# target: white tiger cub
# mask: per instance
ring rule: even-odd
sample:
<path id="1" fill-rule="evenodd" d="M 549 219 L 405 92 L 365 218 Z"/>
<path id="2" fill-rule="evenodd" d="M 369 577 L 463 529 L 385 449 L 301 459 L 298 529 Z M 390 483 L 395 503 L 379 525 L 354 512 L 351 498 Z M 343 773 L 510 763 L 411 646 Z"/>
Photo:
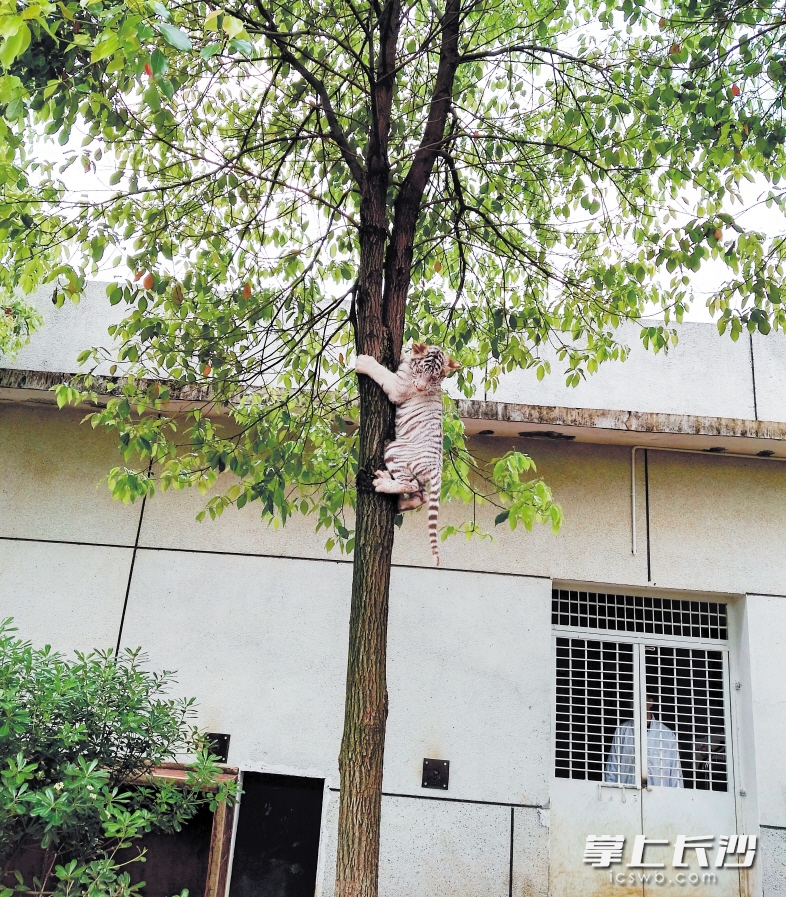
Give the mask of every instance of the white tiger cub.
<path id="1" fill-rule="evenodd" d="M 373 484 L 377 492 L 399 495 L 398 506 L 399 511 L 415 509 L 426 503 L 425 490 L 428 484 L 429 498 L 428 520 L 430 544 L 435 564 L 440 564 L 437 533 L 443 459 L 442 396 L 441 382 L 444 378 L 462 366 L 438 347 L 414 343 L 409 356 L 403 356 L 397 371 L 393 373 L 370 356 L 358 354 L 355 365 L 356 372 L 370 377 L 379 384 L 396 408 L 396 439 L 386 447 L 384 458 L 388 470 L 378 470 Z"/>

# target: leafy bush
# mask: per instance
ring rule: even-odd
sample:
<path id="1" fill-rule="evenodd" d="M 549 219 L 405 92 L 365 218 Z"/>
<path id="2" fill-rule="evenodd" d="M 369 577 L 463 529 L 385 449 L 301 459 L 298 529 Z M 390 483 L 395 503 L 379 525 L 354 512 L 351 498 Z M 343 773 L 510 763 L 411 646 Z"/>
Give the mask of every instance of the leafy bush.
<path id="1" fill-rule="evenodd" d="M 147 671 L 143 653 L 128 650 L 117 656 L 110 650 L 78 654 L 71 660 L 47 647 L 37 648 L 17 637 L 9 619 L 0 623 L 0 897 L 16 894 L 122 897 L 140 893 L 144 883 L 132 884 L 127 865 L 144 860 L 144 850 L 127 850 L 147 832 L 178 832 L 201 807 L 236 797 L 236 785 L 218 782 L 219 768 L 193 723 L 193 700 L 167 698 L 174 674 Z M 184 754 L 196 756 L 183 786 L 150 778 L 150 769 Z M 18 867 L 37 850 L 42 858 L 31 881 L 25 881 Z"/>
<path id="2" fill-rule="evenodd" d="M 0 359 L 13 360 L 19 350 L 25 346 L 29 340 L 31 333 L 42 325 L 43 320 L 38 312 L 24 301 L 17 297 L 4 299 L 0 298 Z"/>

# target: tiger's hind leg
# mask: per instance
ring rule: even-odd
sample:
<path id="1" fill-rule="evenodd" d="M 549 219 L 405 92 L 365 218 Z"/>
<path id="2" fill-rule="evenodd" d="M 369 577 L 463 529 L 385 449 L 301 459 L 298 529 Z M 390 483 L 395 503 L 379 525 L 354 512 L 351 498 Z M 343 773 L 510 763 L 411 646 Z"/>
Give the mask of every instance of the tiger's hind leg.
<path id="1" fill-rule="evenodd" d="M 423 491 L 420 483 L 407 466 L 397 461 L 395 451 L 390 451 L 395 447 L 395 442 L 389 445 L 385 453 L 385 462 L 388 470 L 377 470 L 373 485 L 376 491 L 381 493 L 403 495 Z"/>
<path id="2" fill-rule="evenodd" d="M 398 501 L 398 510 L 401 511 L 413 510 L 420 507 L 426 503 L 426 498 L 423 491 L 410 493 L 408 497 L 401 495 Z"/>
<path id="3" fill-rule="evenodd" d="M 393 494 L 400 495 L 412 493 L 419 491 L 421 487 L 417 480 L 400 474 L 397 477 L 395 472 L 378 470 L 372 484 L 378 493 Z"/>

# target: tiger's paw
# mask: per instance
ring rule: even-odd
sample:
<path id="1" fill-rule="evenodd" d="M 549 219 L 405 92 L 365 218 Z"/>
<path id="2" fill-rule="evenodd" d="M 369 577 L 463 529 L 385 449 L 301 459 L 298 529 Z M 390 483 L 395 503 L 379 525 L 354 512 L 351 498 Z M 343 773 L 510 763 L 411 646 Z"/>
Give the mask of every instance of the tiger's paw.
<path id="1" fill-rule="evenodd" d="M 398 510 L 400 511 L 413 510 L 420 507 L 426 503 L 426 497 L 422 491 L 411 493 L 408 497 L 400 496 L 398 503 Z"/>
<path id="2" fill-rule="evenodd" d="M 372 484 L 376 492 L 387 494 L 395 494 L 400 491 L 397 487 L 398 485 L 389 475 L 386 477 L 379 476 L 373 480 Z"/>
<path id="3" fill-rule="evenodd" d="M 375 361 L 375 359 L 368 355 L 361 354 L 356 357 L 355 364 L 355 369 L 358 374 L 363 374 L 368 375 L 373 368 Z"/>

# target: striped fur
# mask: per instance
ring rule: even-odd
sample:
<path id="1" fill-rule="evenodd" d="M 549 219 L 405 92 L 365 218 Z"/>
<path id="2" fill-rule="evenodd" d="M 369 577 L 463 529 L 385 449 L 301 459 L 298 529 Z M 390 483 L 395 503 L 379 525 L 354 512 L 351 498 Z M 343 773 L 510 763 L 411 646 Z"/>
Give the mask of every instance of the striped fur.
<path id="1" fill-rule="evenodd" d="M 414 509 L 426 503 L 425 491 L 428 487 L 428 520 L 430 544 L 435 564 L 440 564 L 437 532 L 443 457 L 442 408 L 442 379 L 460 366 L 438 347 L 414 344 L 411 355 L 404 357 L 394 374 L 370 356 L 358 355 L 356 362 L 356 372 L 369 376 L 380 385 L 396 408 L 396 439 L 387 446 L 385 453 L 386 470 L 378 470 L 373 484 L 377 492 L 399 495 L 398 508 L 402 511 Z"/>

